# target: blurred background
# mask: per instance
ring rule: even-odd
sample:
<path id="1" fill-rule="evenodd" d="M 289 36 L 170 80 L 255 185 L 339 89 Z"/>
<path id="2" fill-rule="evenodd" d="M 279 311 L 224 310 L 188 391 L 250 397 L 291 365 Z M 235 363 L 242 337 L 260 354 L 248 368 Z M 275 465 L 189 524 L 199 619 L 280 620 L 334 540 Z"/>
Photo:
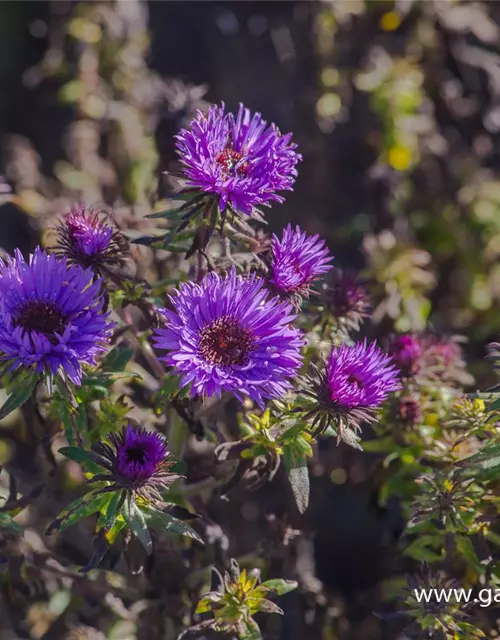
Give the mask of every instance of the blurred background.
<path id="1" fill-rule="evenodd" d="M 144 2 L 140 0 L 4 2 L 0 3 L 0 172 L 12 188 L 13 197 L 0 208 L 0 249 L 11 251 L 17 246 L 27 253 L 40 241 L 53 218 L 75 201 L 113 206 L 117 220 L 139 220 L 165 192 L 161 172 L 175 169 L 174 134 L 201 108 L 222 100 L 233 111 L 240 101 L 286 131 L 292 131 L 304 158 L 294 192 L 267 214 L 270 231 L 278 231 L 289 221 L 327 238 L 339 266 L 361 269 L 379 291 L 373 320 L 402 332 L 432 326 L 442 332 L 467 335 L 467 357 L 479 387 L 492 381 L 484 363 L 485 345 L 500 334 L 500 46 L 500 2 L 436 1 L 335 0 L 323 2 Z M 386 555 L 399 526 L 397 514 L 374 508 L 370 492 L 328 486 L 332 525 L 325 528 L 315 551 L 324 554 L 324 581 L 349 598 L 351 608 L 340 636 L 305 635 L 301 620 L 288 616 L 283 638 L 383 638 L 379 627 L 363 627 L 365 616 L 373 607 L 372 587 L 387 570 Z"/>

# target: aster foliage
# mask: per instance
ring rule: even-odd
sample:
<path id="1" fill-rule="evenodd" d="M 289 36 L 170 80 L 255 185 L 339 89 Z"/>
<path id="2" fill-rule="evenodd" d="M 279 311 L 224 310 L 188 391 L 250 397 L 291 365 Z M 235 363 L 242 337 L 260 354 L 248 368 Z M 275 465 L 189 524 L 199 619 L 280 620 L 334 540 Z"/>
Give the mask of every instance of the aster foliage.
<path id="1" fill-rule="evenodd" d="M 282 596 L 297 588 L 298 582 L 278 579 L 261 582 L 259 570 L 253 570 L 247 573 L 245 569 L 241 570 L 236 560 L 232 559 L 229 570 L 222 576 L 216 568 L 212 568 L 212 582 L 213 590 L 203 596 L 197 605 L 196 613 L 201 614 L 209 612 L 213 613 L 214 619 L 191 628 L 179 638 L 184 638 L 190 633 L 204 629 L 227 633 L 235 634 L 242 640 L 260 637 L 260 631 L 259 626 L 253 616 L 258 613 L 273 613 L 283 615 L 282 609 L 269 599 L 270 596 Z"/>

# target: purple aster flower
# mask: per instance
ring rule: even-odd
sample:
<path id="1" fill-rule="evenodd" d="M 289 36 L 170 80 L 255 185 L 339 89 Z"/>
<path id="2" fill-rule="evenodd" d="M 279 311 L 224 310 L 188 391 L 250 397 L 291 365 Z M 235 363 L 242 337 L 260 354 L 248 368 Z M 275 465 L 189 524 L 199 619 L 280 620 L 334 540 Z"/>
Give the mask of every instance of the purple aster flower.
<path id="1" fill-rule="evenodd" d="M 374 408 L 380 406 L 390 392 L 399 389 L 400 385 L 397 378 L 397 370 L 392 364 L 390 356 L 383 353 L 375 343 L 367 344 L 366 340 L 351 346 L 343 345 L 339 347 L 334 347 L 327 363 L 326 371 L 328 383 L 328 388 L 331 401 L 347 409 L 358 407 Z"/>
<path id="2" fill-rule="evenodd" d="M 60 374 L 79 386 L 82 376 L 82 364 L 95 365 L 95 357 L 106 348 L 113 327 L 103 309 L 102 283 L 90 269 L 85 270 L 76 265 L 68 265 L 66 259 L 48 254 L 38 247 L 27 263 L 18 250 L 4 262 L 0 261 L 0 361 L 11 362 L 11 371 L 20 367 L 35 369 L 38 373 Z"/>
<path id="3" fill-rule="evenodd" d="M 371 422 L 375 420 L 377 410 L 392 392 L 401 389 L 397 369 L 393 366 L 391 358 L 380 350 L 375 342 L 368 344 L 365 340 L 352 346 L 343 345 L 333 348 L 323 371 L 313 366 L 316 375 L 305 379 L 305 393 L 313 402 L 307 417 L 314 417 L 314 424 L 317 428 L 317 433 L 324 431 L 331 422 L 335 423 L 339 439 L 348 439 L 349 444 L 353 444 L 354 431 L 359 430 L 361 422 Z"/>
<path id="4" fill-rule="evenodd" d="M 157 330 L 154 339 L 157 347 L 169 351 L 163 359 L 181 374 L 183 386 L 191 383 L 191 395 L 218 396 L 224 391 L 231 391 L 239 398 L 245 394 L 262 406 L 265 398 L 280 398 L 291 386 L 291 381 L 300 366 L 301 360 L 300 347 L 304 344 L 300 332 L 291 325 L 296 316 L 289 305 L 276 299 L 269 299 L 264 280 L 253 275 L 249 277 L 238 276 L 233 268 L 229 275 L 223 277 L 214 272 L 207 274 L 199 284 L 190 282 L 183 284 L 175 296 L 170 298 L 174 310 L 159 310 L 166 320 L 166 328 Z"/>
<path id="5" fill-rule="evenodd" d="M 187 186 L 215 197 L 221 212 L 228 208 L 252 216 L 255 207 L 268 206 L 274 201 L 282 203 L 285 199 L 276 192 L 292 189 L 297 173 L 295 166 L 303 158 L 295 151 L 296 146 L 291 140 L 291 134 L 282 135 L 274 124 L 268 126 L 259 113 L 253 114 L 240 103 L 238 114 L 226 113 L 224 105 L 211 107 L 206 114 L 199 111 L 188 129 L 183 129 L 177 136 L 177 151 L 183 166 L 183 173 L 187 179 Z"/>
<path id="6" fill-rule="evenodd" d="M 96 271 L 104 274 L 112 268 L 123 267 L 128 249 L 128 243 L 125 237 L 113 226 L 109 224 L 106 217 L 97 210 L 80 207 L 73 207 L 57 228 L 58 241 L 57 252 L 67 257 L 69 262 L 79 264 L 85 268 L 90 267 Z"/>
<path id="7" fill-rule="evenodd" d="M 136 494 L 151 502 L 162 502 L 161 492 L 167 490 L 180 476 L 169 471 L 175 461 L 168 450 L 165 438 L 157 432 L 129 424 L 116 434 L 111 434 L 107 436 L 109 442 L 97 442 L 92 447 L 92 459 L 103 468 L 103 473 L 93 476 L 92 482 L 111 481 L 110 491 L 125 489 L 130 493 Z"/>
<path id="8" fill-rule="evenodd" d="M 308 297 L 310 290 L 310 285 L 320 276 L 332 268 L 329 263 L 333 258 L 329 253 L 324 241 L 319 239 L 319 235 L 309 236 L 297 226 L 294 231 L 289 224 L 284 231 L 281 241 L 273 234 L 272 253 L 269 270 L 269 281 L 272 289 L 282 296 L 293 297 L 296 303 L 300 303 L 301 297 Z"/>

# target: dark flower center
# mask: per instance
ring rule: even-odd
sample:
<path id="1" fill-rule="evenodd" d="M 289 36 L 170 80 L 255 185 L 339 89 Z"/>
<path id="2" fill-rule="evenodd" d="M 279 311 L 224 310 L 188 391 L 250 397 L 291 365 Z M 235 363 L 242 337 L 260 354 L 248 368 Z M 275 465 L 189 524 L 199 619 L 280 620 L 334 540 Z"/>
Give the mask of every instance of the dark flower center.
<path id="1" fill-rule="evenodd" d="M 53 303 L 49 302 L 33 300 L 28 302 L 22 306 L 14 322 L 15 326 L 20 326 L 26 331 L 36 331 L 49 336 L 55 333 L 62 334 L 66 327 L 67 319 Z"/>
<path id="2" fill-rule="evenodd" d="M 128 447 L 125 451 L 125 455 L 127 462 L 131 463 L 135 463 L 140 465 L 144 465 L 146 461 L 146 452 L 144 447 L 139 444 L 131 447 Z"/>
<path id="3" fill-rule="evenodd" d="M 222 168 L 225 174 L 232 176 L 239 175 L 246 175 L 249 168 L 248 162 L 240 162 L 243 157 L 242 153 L 236 151 L 230 147 L 226 147 L 217 157 L 216 161 Z"/>
<path id="4" fill-rule="evenodd" d="M 203 329 L 200 333 L 199 347 L 201 356 L 207 361 L 219 365 L 243 365 L 251 348 L 251 332 L 247 329 L 241 327 L 234 319 L 229 316 L 222 316 Z"/>
<path id="5" fill-rule="evenodd" d="M 357 375 L 353 373 L 351 373 L 348 377 L 348 382 L 357 386 L 361 389 L 364 388 L 364 383 L 362 379 Z"/>

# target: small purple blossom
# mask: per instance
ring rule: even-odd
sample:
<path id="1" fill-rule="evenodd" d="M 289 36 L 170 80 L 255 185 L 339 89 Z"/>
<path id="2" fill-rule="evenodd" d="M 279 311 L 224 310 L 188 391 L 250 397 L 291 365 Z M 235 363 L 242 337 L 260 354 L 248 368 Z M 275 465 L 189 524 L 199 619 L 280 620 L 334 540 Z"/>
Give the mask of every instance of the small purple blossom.
<path id="1" fill-rule="evenodd" d="M 108 218 L 104 217 L 99 211 L 78 206 L 74 206 L 57 227 L 58 245 L 56 249 L 58 253 L 67 257 L 70 262 L 78 264 L 86 268 L 91 267 L 98 271 L 104 271 L 110 268 L 123 266 L 128 248 L 128 243 L 124 236 L 113 226 L 108 223 Z"/>
<path id="2" fill-rule="evenodd" d="M 291 190 L 297 174 L 296 165 L 302 158 L 295 150 L 296 146 L 291 140 L 291 133 L 282 135 L 273 123 L 269 127 L 258 112 L 253 115 L 241 103 L 237 115 L 226 113 L 224 105 L 211 107 L 206 114 L 199 112 L 188 129 L 183 129 L 177 136 L 176 146 L 187 182 L 187 186 L 215 196 L 222 212 L 228 207 L 251 216 L 255 207 L 268 206 L 273 202 L 283 202 L 284 198 L 276 192 Z"/>
<path id="3" fill-rule="evenodd" d="M 310 236 L 305 233 L 297 225 L 294 231 L 289 223 L 284 231 L 281 241 L 273 234 L 272 253 L 269 281 L 273 289 L 281 295 L 290 296 L 296 295 L 308 297 L 311 284 L 320 276 L 329 271 L 332 267 L 329 263 L 333 259 L 324 241 L 320 239 L 318 235 Z"/>
<path id="4" fill-rule="evenodd" d="M 129 423 L 126 427 L 122 428 L 120 432 L 109 434 L 106 441 L 97 442 L 92 445 L 90 456 L 95 463 L 102 467 L 103 472 L 92 477 L 91 482 L 107 482 L 111 483 L 105 490 L 110 491 L 126 490 L 122 497 L 128 494 L 130 498 L 137 495 L 147 501 L 161 505 L 163 501 L 162 492 L 166 491 L 180 476 L 169 471 L 176 462 L 168 449 L 165 438 L 159 433 L 147 430 L 134 424 Z"/>
<path id="5" fill-rule="evenodd" d="M 167 454 L 166 440 L 157 432 L 149 432 L 142 428 L 136 429 L 128 425 L 120 438 L 116 438 L 116 471 L 118 476 L 131 483 L 144 482 L 154 476 Z"/>
<path id="6" fill-rule="evenodd" d="M 233 268 L 229 275 L 223 277 L 212 271 L 198 284 L 190 282 L 182 285 L 175 296 L 169 297 L 174 310 L 160 310 L 166 321 L 166 328 L 159 329 L 154 336 L 155 346 L 168 352 L 162 359 L 181 375 L 182 387 L 191 384 L 191 395 L 218 396 L 224 391 L 232 392 L 239 398 L 246 395 L 262 406 L 265 398 L 280 398 L 291 386 L 291 379 L 296 375 L 302 359 L 299 348 L 304 344 L 300 332 L 291 325 L 296 316 L 290 305 L 275 298 L 269 299 L 264 280 L 253 275 L 249 277 L 238 276 Z"/>
<path id="7" fill-rule="evenodd" d="M 4 262 L 0 261 L 0 361 L 10 362 L 12 371 L 19 367 L 35 369 L 38 373 L 61 374 L 77 385 L 81 384 L 82 364 L 96 365 L 95 357 L 106 348 L 113 326 L 103 311 L 102 280 L 94 278 L 94 273 L 89 269 L 85 270 L 76 265 L 68 265 L 66 259 L 48 254 L 38 247 L 27 263 L 18 250 Z"/>
<path id="8" fill-rule="evenodd" d="M 366 340 L 351 346 L 344 345 L 333 348 L 326 367 L 328 389 L 331 401 L 346 409 L 359 407 L 366 408 L 375 408 L 381 405 L 391 392 L 401 388 L 398 378 L 398 371 L 393 365 L 390 357 L 382 352 L 375 342 L 368 344 Z"/>

